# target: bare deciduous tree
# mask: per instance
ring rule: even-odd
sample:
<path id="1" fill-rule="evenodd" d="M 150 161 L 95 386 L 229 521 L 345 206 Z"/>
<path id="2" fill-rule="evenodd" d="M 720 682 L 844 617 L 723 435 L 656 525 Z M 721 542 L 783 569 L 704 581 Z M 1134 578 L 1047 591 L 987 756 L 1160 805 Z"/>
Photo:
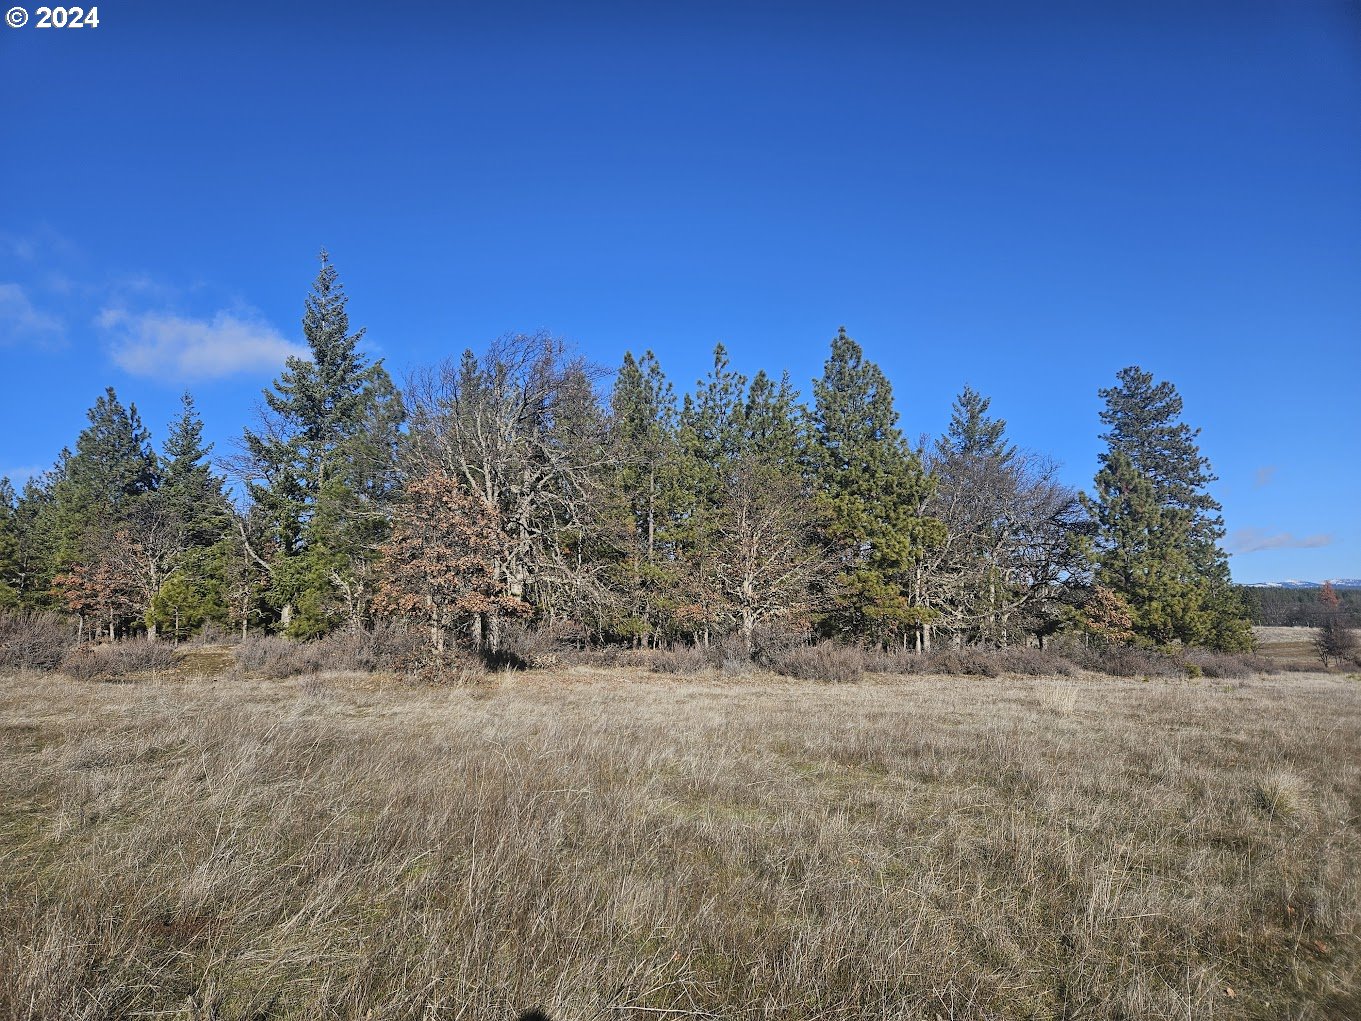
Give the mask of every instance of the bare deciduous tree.
<path id="1" fill-rule="evenodd" d="M 815 503 L 798 480 L 744 457 L 728 472 L 716 522 L 713 549 L 704 556 L 719 602 L 720 623 L 738 631 L 751 652 L 756 628 L 779 622 L 807 624 L 812 615 L 821 607 L 839 562 L 822 539 Z"/>
<path id="2" fill-rule="evenodd" d="M 606 455 L 603 420 L 592 388 L 599 371 L 580 358 L 570 357 L 562 341 L 539 333 L 502 337 L 480 358 L 468 350 L 461 359 L 417 375 L 408 385 L 411 410 L 410 475 L 442 471 L 499 515 L 504 539 L 492 556 L 494 573 L 509 599 L 528 600 L 547 610 L 601 598 L 600 565 L 585 553 L 591 543 Z M 500 638 L 495 616 L 488 618 L 486 641 L 494 650 Z"/>

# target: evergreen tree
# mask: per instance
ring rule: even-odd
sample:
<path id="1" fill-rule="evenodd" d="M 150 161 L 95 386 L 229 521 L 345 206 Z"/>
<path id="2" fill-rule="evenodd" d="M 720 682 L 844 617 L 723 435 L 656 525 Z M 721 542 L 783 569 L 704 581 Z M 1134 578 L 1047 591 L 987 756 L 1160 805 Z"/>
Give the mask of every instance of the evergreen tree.
<path id="1" fill-rule="evenodd" d="M 798 394 L 792 387 L 787 371 L 777 383 L 762 370 L 752 379 L 742 418 L 742 454 L 785 475 L 798 476 L 808 457 L 807 411 L 798 402 Z"/>
<path id="2" fill-rule="evenodd" d="M 679 437 L 682 453 L 686 460 L 687 488 L 694 494 L 695 504 L 691 520 L 694 527 L 692 546 L 702 542 L 702 535 L 712 511 L 721 498 L 723 465 L 732 463 L 741 453 L 745 429 L 744 418 L 746 399 L 747 378 L 732 369 L 725 347 L 720 342 L 713 351 L 713 367 L 704 379 L 697 381 L 694 395 L 685 395 L 679 421 Z"/>
<path id="3" fill-rule="evenodd" d="M 181 398 L 181 414 L 170 427 L 161 458 L 161 482 L 156 502 L 178 528 L 185 548 L 201 548 L 211 546 L 222 537 L 228 526 L 230 518 L 229 504 L 224 489 L 225 480 L 213 473 L 209 459 L 213 444 L 203 444 L 203 424 L 197 413 L 192 395 L 185 391 Z"/>
<path id="4" fill-rule="evenodd" d="M 4 566 L 5 576 L 2 581 L 16 592 L 20 605 L 29 608 L 48 608 L 56 604 L 56 596 L 51 590 L 51 582 L 58 569 L 58 555 L 61 543 L 60 519 L 55 494 L 58 483 L 65 477 L 65 467 L 70 451 L 63 451 L 62 458 L 50 471 L 28 480 L 14 503 L 10 524 L 14 543 L 8 563 Z"/>
<path id="5" fill-rule="evenodd" d="M 181 413 L 170 426 L 161 457 L 161 483 L 138 523 L 147 586 L 154 592 L 147 605 L 146 622 L 151 636 L 168 633 L 177 640 L 195 632 L 207 623 L 227 624 L 227 573 L 221 548 L 232 522 L 232 511 L 224 489 L 224 480 L 213 473 L 209 460 L 213 445 L 202 442 L 203 426 L 189 392 L 181 396 Z"/>
<path id="6" fill-rule="evenodd" d="M 1096 520 L 1096 580 L 1124 598 L 1134 614 L 1136 635 L 1155 643 L 1181 642 L 1231 650 L 1251 647 L 1251 631 L 1240 600 L 1231 587 L 1227 557 L 1220 544 L 1225 533 L 1220 506 L 1206 490 L 1215 477 L 1195 441 L 1199 433 L 1181 421 L 1183 402 L 1175 387 L 1132 365 L 1116 374 L 1120 385 L 1098 391 L 1107 404 L 1100 417 L 1108 428 L 1094 495 L 1086 501 Z"/>
<path id="7" fill-rule="evenodd" d="M 666 613 L 677 583 L 674 560 L 670 555 L 678 505 L 680 469 L 678 461 L 677 408 L 674 392 L 653 353 L 647 350 L 640 360 L 626 352 L 611 394 L 610 407 L 614 456 L 606 493 L 617 507 L 619 526 L 619 554 L 610 571 L 613 585 L 621 592 L 624 604 L 615 628 L 618 634 L 641 643 L 655 641 L 665 624 Z"/>
<path id="8" fill-rule="evenodd" d="M 884 642 L 919 631 L 929 618 L 922 595 L 913 583 L 913 564 L 923 548 L 939 539 L 940 524 L 921 512 L 932 486 L 917 456 L 898 429 L 890 383 L 878 366 L 864 358 L 862 348 L 841 329 L 835 338 L 821 377 L 813 382 L 815 405 L 812 425 L 816 478 L 830 510 L 832 537 L 848 551 L 842 571 L 840 606 L 827 622 L 840 633 L 871 635 Z"/>
<path id="9" fill-rule="evenodd" d="M 18 497 L 9 478 L 0 476 L 0 609 L 14 607 L 20 603 L 19 576 L 19 548 Z"/>
<path id="10" fill-rule="evenodd" d="M 58 558 L 62 563 L 73 561 L 100 545 L 119 528 L 127 524 L 159 482 L 159 463 L 135 405 L 124 407 L 111 386 L 87 413 L 89 424 L 79 435 L 74 454 L 63 453 L 62 475 L 53 487 L 55 523 L 59 533 Z"/>
<path id="11" fill-rule="evenodd" d="M 941 460 L 984 460 L 1003 466 L 1013 463 L 1017 455 L 1017 448 L 1005 439 L 1006 421 L 988 417 L 991 400 L 966 385 L 952 405 L 952 417 L 945 436 L 936 442 L 937 457 Z"/>
<path id="12" fill-rule="evenodd" d="M 715 532 L 724 498 L 725 476 L 741 454 L 743 443 L 747 377 L 733 370 L 724 345 L 715 345 L 712 368 L 683 399 L 677 427 L 678 460 L 677 465 L 678 500 L 671 532 L 675 585 L 672 616 L 675 629 L 705 643 L 711 638 L 721 599 L 710 569 L 716 542 Z"/>
<path id="13" fill-rule="evenodd" d="M 347 614 L 353 621 L 363 615 L 372 592 L 372 553 L 386 533 L 384 509 L 395 487 L 396 448 L 404 415 L 401 399 L 381 361 L 369 362 L 358 349 L 364 330 L 351 334 L 345 292 L 326 252 L 322 251 L 320 270 L 307 300 L 302 324 L 310 358 L 289 358 L 284 371 L 264 395 L 266 407 L 260 429 L 245 431 L 241 467 L 249 495 L 271 523 L 273 551 L 256 551 L 262 561 L 270 563 L 272 582 L 270 591 L 280 615 L 279 624 L 294 636 L 316 635 L 329 629 Z"/>

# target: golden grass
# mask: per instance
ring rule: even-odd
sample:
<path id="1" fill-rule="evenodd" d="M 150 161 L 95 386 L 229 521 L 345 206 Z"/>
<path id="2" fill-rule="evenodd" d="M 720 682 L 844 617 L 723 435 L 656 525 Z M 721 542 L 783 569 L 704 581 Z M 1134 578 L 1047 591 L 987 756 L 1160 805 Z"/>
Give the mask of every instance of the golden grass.
<path id="1" fill-rule="evenodd" d="M 1253 628 L 1257 652 L 1276 668 L 1294 670 L 1317 670 L 1321 668 L 1321 661 L 1315 644 L 1319 629 L 1311 627 L 1257 626 Z M 1358 637 L 1358 644 L 1361 644 L 1361 631 L 1353 631 Z"/>
<path id="2" fill-rule="evenodd" d="M 1361 1018 L 1361 685 L 1340 676 L 1298 675 L 1244 682 L 921 678 L 826 686 L 767 678 L 672 680 L 604 671 L 502 677 L 485 687 L 441 691 L 342 677 L 271 683 L 231 678 L 88 685 L 50 677 L 0 678 L 0 1017 L 34 1019 L 505 1018 L 537 1002 L 559 1019 Z"/>

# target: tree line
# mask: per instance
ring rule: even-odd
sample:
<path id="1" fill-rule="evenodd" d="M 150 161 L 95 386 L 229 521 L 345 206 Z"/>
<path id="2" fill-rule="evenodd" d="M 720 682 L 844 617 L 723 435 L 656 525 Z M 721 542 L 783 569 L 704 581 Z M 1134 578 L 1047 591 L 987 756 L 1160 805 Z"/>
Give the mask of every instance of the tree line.
<path id="1" fill-rule="evenodd" d="M 842 328 L 806 400 L 785 374 L 742 376 L 719 344 L 707 375 L 679 394 L 652 352 L 625 355 L 606 390 L 605 373 L 547 334 L 514 335 L 415 374 L 400 391 L 382 364 L 365 355 L 334 266 L 324 254 L 301 321 L 310 357 L 290 358 L 234 449 L 215 461 L 190 394 L 157 450 L 137 410 L 108 389 L 88 412 L 89 423 L 50 470 L 16 489 L 0 480 L 0 607 L 65 610 L 85 637 L 183 637 L 209 626 L 310 638 L 392 616 L 424 630 L 433 655 L 461 646 L 494 654 L 509 628 L 533 628 L 581 645 L 733 642 L 757 653 L 765 642 L 820 638 L 924 650 L 944 644 L 1040 644 L 1062 632 L 1101 642 L 1245 649 L 1252 640 L 1242 600 L 1230 583 L 1220 508 L 1207 489 L 1215 479 L 1173 385 L 1130 366 L 1102 394 L 1105 450 L 1090 494 L 1062 485 L 1053 462 L 1013 444 L 986 396 L 965 387 L 943 437 L 910 443 L 899 424 L 891 382 Z"/>
<path id="2" fill-rule="evenodd" d="M 1349 627 L 1361 627 L 1361 589 L 1337 589 L 1326 581 L 1321 587 L 1300 589 L 1246 586 L 1242 587 L 1241 594 L 1253 624 L 1269 626 L 1319 627 L 1335 616 L 1340 616 Z"/>

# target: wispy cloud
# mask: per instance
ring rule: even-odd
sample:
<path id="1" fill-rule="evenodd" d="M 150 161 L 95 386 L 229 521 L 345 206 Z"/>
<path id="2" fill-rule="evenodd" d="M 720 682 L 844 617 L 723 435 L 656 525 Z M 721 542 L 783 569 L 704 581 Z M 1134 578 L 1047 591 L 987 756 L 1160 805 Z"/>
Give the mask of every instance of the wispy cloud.
<path id="1" fill-rule="evenodd" d="M 1318 548 L 1330 545 L 1334 542 L 1334 535 L 1321 533 L 1302 537 L 1297 537 L 1291 532 L 1269 533 L 1265 529 L 1254 528 L 1245 528 L 1235 530 L 1229 534 L 1227 541 L 1229 552 L 1236 554 L 1243 554 L 1274 549 Z"/>
<path id="2" fill-rule="evenodd" d="M 27 263 L 31 263 L 70 258 L 76 254 L 76 246 L 61 234 L 49 227 L 43 226 L 23 234 L 0 231 L 0 257 L 13 258 Z"/>
<path id="3" fill-rule="evenodd" d="M 1278 470 L 1278 466 L 1273 464 L 1260 467 L 1256 470 L 1254 483 L 1255 487 L 1260 488 L 1269 485 L 1273 480 Z"/>
<path id="4" fill-rule="evenodd" d="M 63 326 L 61 320 L 36 308 L 23 287 L 16 283 L 0 283 L 0 345 L 20 343 L 48 344 L 62 340 Z"/>
<path id="5" fill-rule="evenodd" d="M 274 327 L 253 315 L 221 311 L 209 319 L 196 319 L 175 314 L 154 312 L 131 314 L 115 307 L 102 310 L 95 323 L 115 336 L 110 354 L 118 366 L 135 375 L 177 381 L 210 379 L 276 369 L 290 356 L 307 357 L 306 348 L 288 341 Z"/>

